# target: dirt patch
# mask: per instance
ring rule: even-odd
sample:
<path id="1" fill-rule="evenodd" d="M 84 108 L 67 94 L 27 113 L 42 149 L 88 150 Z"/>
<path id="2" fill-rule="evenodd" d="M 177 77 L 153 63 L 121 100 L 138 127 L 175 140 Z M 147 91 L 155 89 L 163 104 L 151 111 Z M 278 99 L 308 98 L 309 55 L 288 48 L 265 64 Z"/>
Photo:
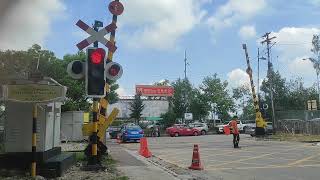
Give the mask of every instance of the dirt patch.
<path id="1" fill-rule="evenodd" d="M 278 134 L 273 135 L 270 137 L 274 140 L 285 141 L 304 142 L 320 142 L 320 135 L 313 135 L 297 134 L 280 133 Z"/>

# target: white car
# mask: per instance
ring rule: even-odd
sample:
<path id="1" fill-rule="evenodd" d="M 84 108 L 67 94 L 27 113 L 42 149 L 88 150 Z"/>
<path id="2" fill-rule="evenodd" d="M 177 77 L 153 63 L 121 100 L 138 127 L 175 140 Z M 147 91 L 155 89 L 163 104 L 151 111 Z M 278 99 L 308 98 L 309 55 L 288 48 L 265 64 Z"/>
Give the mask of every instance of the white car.
<path id="1" fill-rule="evenodd" d="M 203 135 L 207 134 L 209 130 L 208 125 L 205 123 L 193 123 L 189 124 L 189 127 L 198 129 L 201 133 Z"/>
<path id="2" fill-rule="evenodd" d="M 217 127 L 218 127 L 217 133 L 220 134 L 220 133 L 224 133 L 224 127 L 229 125 L 231 121 L 228 122 L 222 125 L 218 125 Z M 237 122 L 237 126 L 240 132 L 243 132 L 244 130 L 245 124 L 241 123 L 243 122 L 239 120 Z"/>
<path id="3" fill-rule="evenodd" d="M 243 123 L 243 131 L 245 132 L 247 128 L 249 128 L 256 127 L 256 123 L 255 120 L 246 120 L 242 121 Z"/>

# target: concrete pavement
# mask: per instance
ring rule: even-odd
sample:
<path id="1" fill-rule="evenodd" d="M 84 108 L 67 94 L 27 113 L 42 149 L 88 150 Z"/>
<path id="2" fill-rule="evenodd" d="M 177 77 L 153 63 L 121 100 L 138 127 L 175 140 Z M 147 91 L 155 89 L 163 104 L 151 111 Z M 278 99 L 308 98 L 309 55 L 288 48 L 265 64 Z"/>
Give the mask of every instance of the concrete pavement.
<path id="1" fill-rule="evenodd" d="M 150 163 L 144 158 L 139 156 L 137 152 L 137 150 L 133 151 L 129 151 L 124 148 L 112 140 L 107 142 L 107 145 L 110 151 L 110 153 L 113 158 L 113 159 L 117 161 L 117 169 L 121 171 L 132 180 L 177 180 L 174 176 L 168 173 L 162 169 Z"/>
<path id="2" fill-rule="evenodd" d="M 195 176 L 205 179 L 219 179 L 231 180 L 235 179 L 250 180 L 275 180 L 320 180 L 320 146 L 315 146 L 307 143 L 287 142 L 271 141 L 257 140 L 246 135 L 241 135 L 240 145 L 242 149 L 232 149 L 232 137 L 223 135 L 206 135 L 208 136 L 186 137 L 170 137 L 148 138 L 149 147 L 153 154 L 157 157 L 168 163 L 185 170 L 190 166 L 192 153 L 193 144 L 198 144 L 200 147 L 200 156 L 205 170 L 200 172 L 196 171 L 187 171 Z M 128 143 L 120 145 L 129 150 L 137 150 L 139 144 Z"/>

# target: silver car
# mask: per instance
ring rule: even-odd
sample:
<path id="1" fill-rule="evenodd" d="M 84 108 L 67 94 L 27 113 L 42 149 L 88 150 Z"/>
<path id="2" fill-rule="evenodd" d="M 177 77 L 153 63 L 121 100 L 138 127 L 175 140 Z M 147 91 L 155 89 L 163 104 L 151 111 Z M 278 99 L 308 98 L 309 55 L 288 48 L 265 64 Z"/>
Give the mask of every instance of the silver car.
<path id="1" fill-rule="evenodd" d="M 266 122 L 267 124 L 267 128 L 266 126 L 265 131 L 266 135 L 271 135 L 273 132 L 272 122 Z M 248 134 L 250 134 L 253 138 L 255 135 L 255 131 L 256 127 L 248 127 L 247 129 L 246 127 L 245 133 Z"/>
<path id="2" fill-rule="evenodd" d="M 201 133 L 201 135 L 204 135 L 208 133 L 209 129 L 207 124 L 205 123 L 193 123 L 189 124 L 189 127 L 195 128 L 199 130 Z"/>

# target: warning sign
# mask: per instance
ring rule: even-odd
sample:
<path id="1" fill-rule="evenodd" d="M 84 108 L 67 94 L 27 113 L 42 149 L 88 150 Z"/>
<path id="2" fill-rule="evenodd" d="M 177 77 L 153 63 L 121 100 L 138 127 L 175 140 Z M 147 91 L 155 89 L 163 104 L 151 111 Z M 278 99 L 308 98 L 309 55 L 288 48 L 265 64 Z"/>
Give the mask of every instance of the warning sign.
<path id="1" fill-rule="evenodd" d="M 25 85 L 8 85 L 4 86 L 4 91 L 5 89 L 4 95 L 5 99 L 10 101 L 25 102 L 47 102 L 57 100 L 63 100 L 66 96 L 66 87 L 47 85 L 27 84 L 23 84 Z"/>

